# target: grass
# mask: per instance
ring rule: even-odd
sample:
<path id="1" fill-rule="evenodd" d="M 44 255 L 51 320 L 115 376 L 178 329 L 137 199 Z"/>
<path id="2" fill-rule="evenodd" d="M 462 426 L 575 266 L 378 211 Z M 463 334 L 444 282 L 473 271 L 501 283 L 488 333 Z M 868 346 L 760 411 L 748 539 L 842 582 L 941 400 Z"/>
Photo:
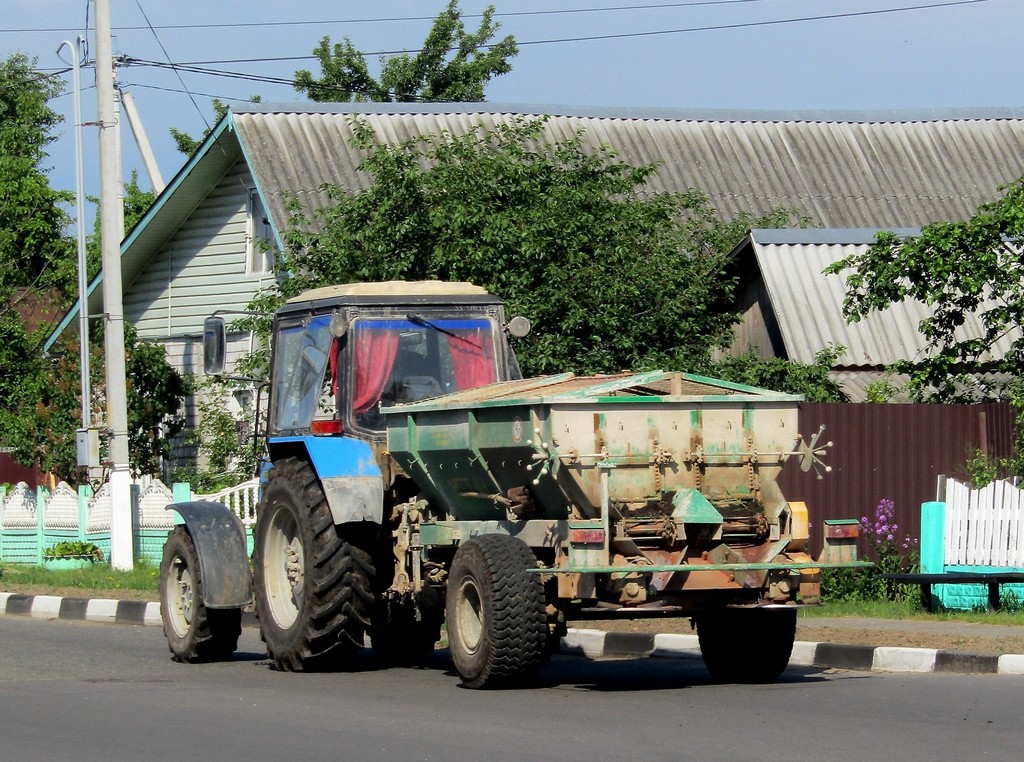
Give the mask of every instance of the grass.
<path id="1" fill-rule="evenodd" d="M 915 602 L 898 602 L 879 600 L 870 601 L 832 601 L 816 607 L 809 607 L 801 609 L 800 617 L 811 619 L 818 617 L 858 617 L 882 619 L 913 619 L 925 621 L 950 621 L 966 623 L 994 624 L 1024 626 L 1024 608 L 1011 600 L 1004 610 L 996 612 L 990 612 L 986 610 L 968 611 L 943 611 L 932 613 L 925 610 Z"/>
<path id="2" fill-rule="evenodd" d="M 117 591 L 138 591 L 156 594 L 159 590 L 159 568 L 144 562 L 138 562 L 132 571 L 118 571 L 103 563 L 96 563 L 87 568 L 72 570 L 52 570 L 33 565 L 13 564 L 0 564 L 0 590 L 11 590 L 29 586 L 59 590 L 81 590 L 99 597 L 117 597 Z M 915 602 L 874 601 L 831 601 L 819 606 L 806 607 L 800 610 L 801 618 L 810 619 L 824 617 L 857 617 L 883 619 L 910 619 L 1024 626 L 1024 605 L 1016 601 L 1007 601 L 1004 610 L 998 612 L 978 611 L 950 611 L 931 613 L 924 610 Z"/>
<path id="3" fill-rule="evenodd" d="M 5 564 L 0 567 L 0 589 L 10 586 L 31 585 L 58 588 L 75 588 L 90 591 L 113 591 L 122 590 L 159 591 L 159 570 L 156 566 L 138 561 L 132 571 L 114 570 L 106 563 L 94 563 L 91 567 L 71 570 L 49 570 L 41 566 L 17 564 Z"/>

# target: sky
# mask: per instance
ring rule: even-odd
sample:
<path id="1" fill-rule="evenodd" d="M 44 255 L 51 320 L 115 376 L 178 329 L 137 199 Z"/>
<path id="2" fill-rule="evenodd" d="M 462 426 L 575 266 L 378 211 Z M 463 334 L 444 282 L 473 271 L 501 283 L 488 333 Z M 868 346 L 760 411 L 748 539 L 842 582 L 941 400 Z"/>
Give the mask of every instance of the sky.
<path id="1" fill-rule="evenodd" d="M 501 26 L 497 38 L 512 34 L 521 48 L 510 73 L 492 80 L 485 93 L 491 103 L 630 109 L 714 109 L 818 112 L 965 109 L 995 107 L 1024 109 L 1024 84 L 1018 56 L 1024 8 L 1018 0 L 624 0 L 460 0 L 467 30 L 476 31 L 482 10 L 493 3 Z M 132 95 L 166 183 L 187 159 L 174 147 L 170 127 L 198 137 L 214 120 L 210 98 L 236 103 L 258 94 L 266 104 L 305 100 L 288 84 L 297 69 L 320 70 L 311 52 L 325 34 L 336 42 L 347 36 L 374 69 L 381 54 L 417 50 L 447 0 L 379 0 L 373 3 L 330 0 L 110 0 L 114 53 L 138 60 L 119 69 L 119 81 Z M 61 42 L 84 34 L 93 50 L 94 5 L 87 0 L 0 0 L 0 56 L 19 51 L 36 58 L 39 71 L 54 72 L 69 68 L 70 53 L 56 54 Z M 55 188 L 75 189 L 71 72 L 66 73 L 69 91 L 51 104 L 67 118 L 50 150 L 50 182 Z M 97 130 L 83 127 L 86 193 L 98 196 Z M 83 122 L 96 119 L 95 70 L 87 64 L 82 70 Z M 122 130 L 124 174 L 137 168 L 143 188 L 149 183 L 129 129 Z M 166 63 L 198 65 L 212 73 L 170 70 Z"/>

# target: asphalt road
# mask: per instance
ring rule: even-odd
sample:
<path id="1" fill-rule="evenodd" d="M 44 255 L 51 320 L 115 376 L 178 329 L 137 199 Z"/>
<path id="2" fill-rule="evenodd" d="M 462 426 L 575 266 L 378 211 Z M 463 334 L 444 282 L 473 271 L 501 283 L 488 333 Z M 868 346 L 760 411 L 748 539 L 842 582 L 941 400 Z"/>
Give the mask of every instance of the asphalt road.
<path id="1" fill-rule="evenodd" d="M 531 690 L 479 692 L 462 689 L 443 651 L 424 668 L 386 668 L 369 653 L 356 672 L 312 675 L 276 673 L 267 666 L 256 631 L 245 629 L 234 662 L 210 665 L 181 665 L 171 662 L 160 629 L 0 617 L 0 760 L 339 760 L 355 762 L 422 760 L 477 762 L 484 760 L 793 760 L 937 762 L 969 759 L 1020 760 L 1024 714 L 1021 703 L 1024 676 L 942 674 L 892 675 L 790 668 L 779 683 L 765 686 L 715 685 L 698 663 L 682 660 L 596 661 L 557 657 Z"/>

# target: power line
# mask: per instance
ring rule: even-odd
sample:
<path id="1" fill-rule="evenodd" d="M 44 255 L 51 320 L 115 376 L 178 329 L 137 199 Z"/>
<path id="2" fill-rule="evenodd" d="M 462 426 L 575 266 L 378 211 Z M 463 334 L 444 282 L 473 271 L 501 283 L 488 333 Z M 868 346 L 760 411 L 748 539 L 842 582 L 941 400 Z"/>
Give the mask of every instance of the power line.
<path id="1" fill-rule="evenodd" d="M 538 45 L 582 42 L 676 34 L 726 30 L 859 17 L 982 3 L 989 0 L 948 0 L 944 2 L 934 2 L 890 8 L 827 14 L 760 21 L 690 27 L 677 29 L 562 38 L 516 42 L 520 47 Z M 170 60 L 166 63 L 125 56 L 120 59 L 123 64 L 131 66 L 147 66 L 174 70 L 187 94 L 188 88 L 181 79 L 181 72 L 246 81 L 295 87 L 296 83 L 293 79 L 210 68 L 206 68 L 212 65 L 244 63 L 270 63 L 288 61 L 316 60 L 317 56 L 270 57 L 181 62 L 175 63 Z M 755 2 L 759 0 L 706 0 L 706 3 L 677 3 L 643 7 L 673 7 L 681 5 L 734 3 L 739 2 Z M 375 51 L 363 55 L 393 55 L 401 53 L 416 53 L 421 51 L 402 50 L 398 51 Z M 556 12 L 552 11 L 522 12 L 528 15 Z M 409 95 L 416 100 L 424 99 Z M 199 109 L 193 97 L 193 104 Z"/>
<path id="2" fill-rule="evenodd" d="M 120 60 L 128 66 L 146 66 L 156 68 L 180 70 L 188 73 L 269 84 L 282 85 L 295 88 L 298 84 L 294 79 L 212 69 L 186 64 L 166 64 L 161 62 L 125 57 Z M 349 92 L 360 93 L 370 95 L 369 91 L 353 87 L 332 87 L 323 84 L 322 87 L 340 92 Z M 410 99 L 417 102 L 426 102 L 430 100 L 413 93 L 394 93 L 395 98 Z"/>
<path id="3" fill-rule="evenodd" d="M 567 43 L 643 37 L 709 31 L 718 31 L 816 21 L 861 17 L 929 9 L 951 6 L 966 5 L 988 2 L 990 0 L 953 0 L 949 2 L 937 2 L 912 6 L 809 16 L 751 22 L 739 22 L 735 23 L 633 33 L 619 33 L 568 38 L 560 38 L 522 42 L 516 41 L 518 46 Z"/>
<path id="4" fill-rule="evenodd" d="M 861 16 L 989 2 L 989 0 L 951 0 L 920 5 L 844 13 L 734 25 L 728 25 L 676 30 L 667 30 L 643 33 L 533 41 L 516 44 L 524 45 L 584 41 L 659 34 L 671 34 L 692 31 L 710 31 L 743 27 Z M 114 31 L 207 29 L 302 26 L 319 26 L 337 24 L 348 24 L 433 21 L 437 16 L 406 16 L 396 17 L 362 18 L 309 21 L 240 22 L 208 24 L 131 25 L 116 27 Z M 525 11 L 495 12 L 494 18 L 502 18 L 644 10 L 656 10 L 702 6 L 733 5 L 761 2 L 766 0 L 691 0 L 690 2 L 660 3 L 625 6 L 609 6 L 597 8 L 557 9 Z M 50 33 L 79 31 L 72 28 L 32 28 L 28 29 L 0 29 L 0 33 Z M 461 14 L 462 18 L 480 18 L 483 14 Z M 379 54 L 388 54 L 392 51 L 380 51 Z"/>
<path id="5" fill-rule="evenodd" d="M 122 85 L 126 88 L 141 88 L 179 94 L 189 94 L 200 97 L 215 99 L 222 101 L 234 101 L 242 103 L 249 103 L 250 99 L 234 96 L 228 96 L 183 89 L 167 87 L 149 84 L 126 82 Z"/>
<path id="6" fill-rule="evenodd" d="M 170 56 L 149 20 L 147 15 L 142 7 L 140 0 L 136 0 L 136 4 L 145 21 L 157 42 L 157 43 L 168 62 L 172 64 Z M 210 129 L 210 125 L 195 99 L 195 98 L 189 91 L 178 69 L 174 68 L 175 73 L 179 82 L 185 90 L 208 130 Z"/>
<path id="7" fill-rule="evenodd" d="M 713 31 L 721 31 L 737 29 L 860 17 L 983 3 L 990 0 L 948 0 L 944 2 L 936 2 L 892 8 L 806 16 L 780 19 L 699 26 L 674 29 L 616 33 L 611 34 L 523 41 L 515 41 L 519 47 L 645 37 Z M 202 66 L 245 63 L 272 63 L 276 62 L 318 60 L 312 55 L 208 60 L 181 62 L 177 66 Z M 420 53 L 421 49 L 412 49 L 368 51 L 363 56 L 397 55 L 404 53 Z M 480 46 L 488 49 L 493 46 Z M 203 73 L 213 74 L 211 70 Z M 733 3 L 739 0 L 728 0 Z"/>
<path id="8" fill-rule="evenodd" d="M 131 25 L 114 27 L 114 31 L 135 31 L 151 29 L 169 30 L 302 26 L 319 26 L 333 24 L 350 24 L 433 21 L 437 16 L 404 16 L 394 17 L 362 18 L 309 21 L 239 22 L 199 24 Z M 655 3 L 641 5 L 609 6 L 596 8 L 554 9 L 531 11 L 519 11 L 495 12 L 494 18 L 541 16 L 547 15 L 593 13 L 639 10 L 654 10 L 687 7 L 746 4 L 765 0 L 691 0 L 687 2 Z M 69 28 L 29 28 L 27 29 L 4 29 L 0 32 L 36 33 L 75 32 L 80 30 Z M 462 18 L 481 18 L 483 13 L 460 14 Z"/>

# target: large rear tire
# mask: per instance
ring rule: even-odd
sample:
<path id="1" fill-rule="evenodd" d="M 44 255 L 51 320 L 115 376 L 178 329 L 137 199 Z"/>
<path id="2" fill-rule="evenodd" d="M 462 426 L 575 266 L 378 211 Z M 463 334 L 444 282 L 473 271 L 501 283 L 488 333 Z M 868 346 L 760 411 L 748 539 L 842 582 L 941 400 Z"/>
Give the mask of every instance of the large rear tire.
<path id="1" fill-rule="evenodd" d="M 208 609 L 203 602 L 203 587 L 197 553 L 192 538 L 184 527 L 178 525 L 169 535 L 164 547 L 161 564 L 160 607 L 164 633 L 174 659 L 183 662 L 206 662 L 230 659 L 236 649 L 241 630 L 241 608 Z"/>
<path id="2" fill-rule="evenodd" d="M 368 551 L 376 526 L 335 526 L 321 486 L 308 462 L 288 457 L 278 462 L 269 474 L 264 500 L 258 512 L 253 555 L 257 613 L 270 657 L 279 669 L 290 671 L 324 669 L 343 665 L 362 645 L 374 597 L 371 586 L 374 571 Z"/>
<path id="3" fill-rule="evenodd" d="M 536 565 L 536 559 L 529 547 L 519 539 L 504 535 L 484 535 L 463 543 L 455 554 L 448 579 L 446 607 L 449 649 L 456 668 L 466 687 L 477 688 L 505 686 L 529 681 L 547 659 L 547 627 L 544 591 L 540 576 L 526 571 Z"/>
<path id="4" fill-rule="evenodd" d="M 766 683 L 775 681 L 787 667 L 792 652 L 796 628 L 796 610 L 779 608 L 754 608 L 750 609 L 725 609 L 704 614 L 697 618 L 698 639 L 704 663 L 715 679 L 721 682 L 740 683 Z"/>

